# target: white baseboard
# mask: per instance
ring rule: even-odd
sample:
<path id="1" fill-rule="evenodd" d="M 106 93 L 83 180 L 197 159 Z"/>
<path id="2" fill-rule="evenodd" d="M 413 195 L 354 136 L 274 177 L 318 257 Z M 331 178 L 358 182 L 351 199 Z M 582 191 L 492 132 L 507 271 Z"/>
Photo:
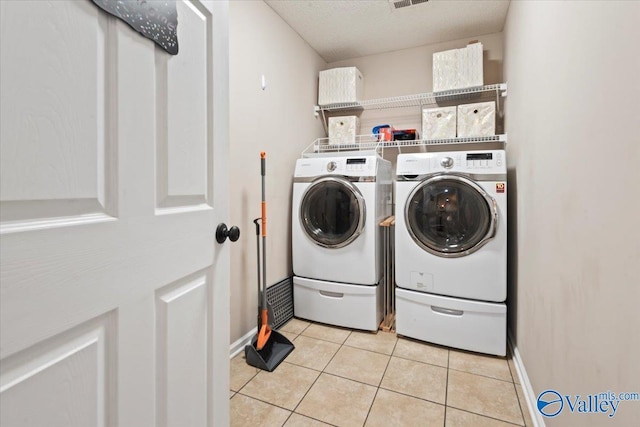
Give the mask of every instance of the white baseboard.
<path id="1" fill-rule="evenodd" d="M 535 427 L 546 427 L 543 417 L 537 410 L 536 401 L 538 400 L 530 382 L 525 368 L 517 347 L 510 332 L 508 332 L 508 340 L 511 350 L 514 363 L 526 401 L 531 417 Z"/>
<path id="2" fill-rule="evenodd" d="M 257 327 L 254 327 L 253 329 L 243 336 L 230 345 L 230 358 L 234 357 L 243 350 L 246 345 L 251 343 L 252 338 L 257 334 Z"/>

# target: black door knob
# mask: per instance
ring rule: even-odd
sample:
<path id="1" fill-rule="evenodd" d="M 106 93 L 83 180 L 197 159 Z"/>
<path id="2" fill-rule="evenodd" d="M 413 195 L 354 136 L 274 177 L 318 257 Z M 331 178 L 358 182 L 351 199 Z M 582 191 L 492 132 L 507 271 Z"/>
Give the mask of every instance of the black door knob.
<path id="1" fill-rule="evenodd" d="M 232 226 L 229 230 L 225 223 L 221 223 L 217 226 L 216 233 L 216 241 L 221 244 L 225 242 L 228 236 L 230 241 L 234 242 L 238 240 L 240 236 L 240 229 L 236 226 Z"/>

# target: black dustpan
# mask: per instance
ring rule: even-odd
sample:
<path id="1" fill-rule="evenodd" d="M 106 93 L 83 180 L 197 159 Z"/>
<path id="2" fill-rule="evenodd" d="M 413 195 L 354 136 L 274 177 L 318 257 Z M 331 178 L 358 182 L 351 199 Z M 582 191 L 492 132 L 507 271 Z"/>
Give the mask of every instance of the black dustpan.
<path id="1" fill-rule="evenodd" d="M 271 372 L 295 349 L 294 345 L 284 336 L 271 328 L 268 310 L 266 280 L 266 212 L 265 189 L 265 170 L 266 154 L 261 151 L 262 198 L 262 292 L 260 292 L 260 253 L 258 244 L 258 279 L 259 297 L 258 314 L 259 320 L 258 333 L 253 339 L 251 345 L 245 345 L 245 357 L 248 364 L 257 368 Z M 259 226 L 256 219 L 256 235 L 259 231 Z"/>
<path id="2" fill-rule="evenodd" d="M 295 349 L 294 345 L 283 335 L 272 329 L 268 342 L 261 350 L 257 350 L 257 337 L 254 337 L 251 344 L 245 346 L 245 357 L 248 364 L 257 368 L 271 372 Z"/>

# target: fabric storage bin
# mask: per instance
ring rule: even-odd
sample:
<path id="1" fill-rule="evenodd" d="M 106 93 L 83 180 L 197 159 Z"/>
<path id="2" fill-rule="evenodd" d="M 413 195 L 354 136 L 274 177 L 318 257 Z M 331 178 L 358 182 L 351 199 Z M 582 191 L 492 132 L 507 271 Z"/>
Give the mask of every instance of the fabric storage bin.
<path id="1" fill-rule="evenodd" d="M 436 344 L 467 350 L 501 356 L 506 356 L 506 303 L 492 303 L 454 298 L 396 288 L 396 333 L 405 336 Z"/>
<path id="2" fill-rule="evenodd" d="M 458 71 L 457 73 L 458 63 L 459 49 L 450 50 L 441 52 L 437 52 L 433 54 L 433 92 L 449 90 L 458 88 L 459 84 L 458 79 Z"/>
<path id="3" fill-rule="evenodd" d="M 437 92 L 455 89 L 461 89 L 471 87 L 483 86 L 483 45 L 480 43 L 472 43 L 463 48 L 433 53 L 433 62 L 432 66 L 433 74 L 433 92 Z"/>
<path id="4" fill-rule="evenodd" d="M 474 43 L 468 45 L 465 49 L 460 49 L 458 66 L 459 88 L 465 88 L 481 86 L 483 85 L 483 45 L 480 43 Z"/>
<path id="5" fill-rule="evenodd" d="M 357 329 L 376 331 L 382 321 L 383 311 L 381 294 L 383 286 L 352 285 L 304 278 L 293 276 L 294 316 L 309 320 Z"/>
<path id="6" fill-rule="evenodd" d="M 441 139 L 456 138 L 456 106 L 450 107 L 428 108 L 422 110 L 422 133 L 424 139 Z"/>
<path id="7" fill-rule="evenodd" d="M 318 105 L 328 105 L 340 103 L 355 103 L 362 99 L 363 87 L 363 74 L 355 67 L 342 67 L 321 71 L 319 73 Z"/>
<path id="8" fill-rule="evenodd" d="M 495 123 L 496 119 L 495 108 L 495 101 L 488 102 L 459 105 L 457 112 L 457 133 L 458 137 L 473 137 L 490 136 L 495 135 Z"/>
<path id="9" fill-rule="evenodd" d="M 338 117 L 330 117 L 328 120 L 328 130 L 329 144 L 356 144 L 356 136 L 359 132 L 359 118 L 356 116 L 340 116 Z"/>

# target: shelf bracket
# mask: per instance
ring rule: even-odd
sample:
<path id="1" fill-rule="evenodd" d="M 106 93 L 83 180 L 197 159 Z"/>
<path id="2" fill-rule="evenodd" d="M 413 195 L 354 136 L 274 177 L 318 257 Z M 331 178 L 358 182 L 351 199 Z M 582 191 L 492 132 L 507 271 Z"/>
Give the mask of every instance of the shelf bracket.
<path id="1" fill-rule="evenodd" d="M 317 105 L 315 105 L 314 108 L 314 117 L 317 119 L 322 115 L 321 119 L 322 121 L 324 131 L 328 136 L 328 128 L 326 116 L 325 111 L 326 110 Z"/>
<path id="2" fill-rule="evenodd" d="M 502 97 L 506 97 L 507 95 L 507 83 L 503 83 L 499 85 L 499 90 L 501 91 L 501 95 Z"/>

